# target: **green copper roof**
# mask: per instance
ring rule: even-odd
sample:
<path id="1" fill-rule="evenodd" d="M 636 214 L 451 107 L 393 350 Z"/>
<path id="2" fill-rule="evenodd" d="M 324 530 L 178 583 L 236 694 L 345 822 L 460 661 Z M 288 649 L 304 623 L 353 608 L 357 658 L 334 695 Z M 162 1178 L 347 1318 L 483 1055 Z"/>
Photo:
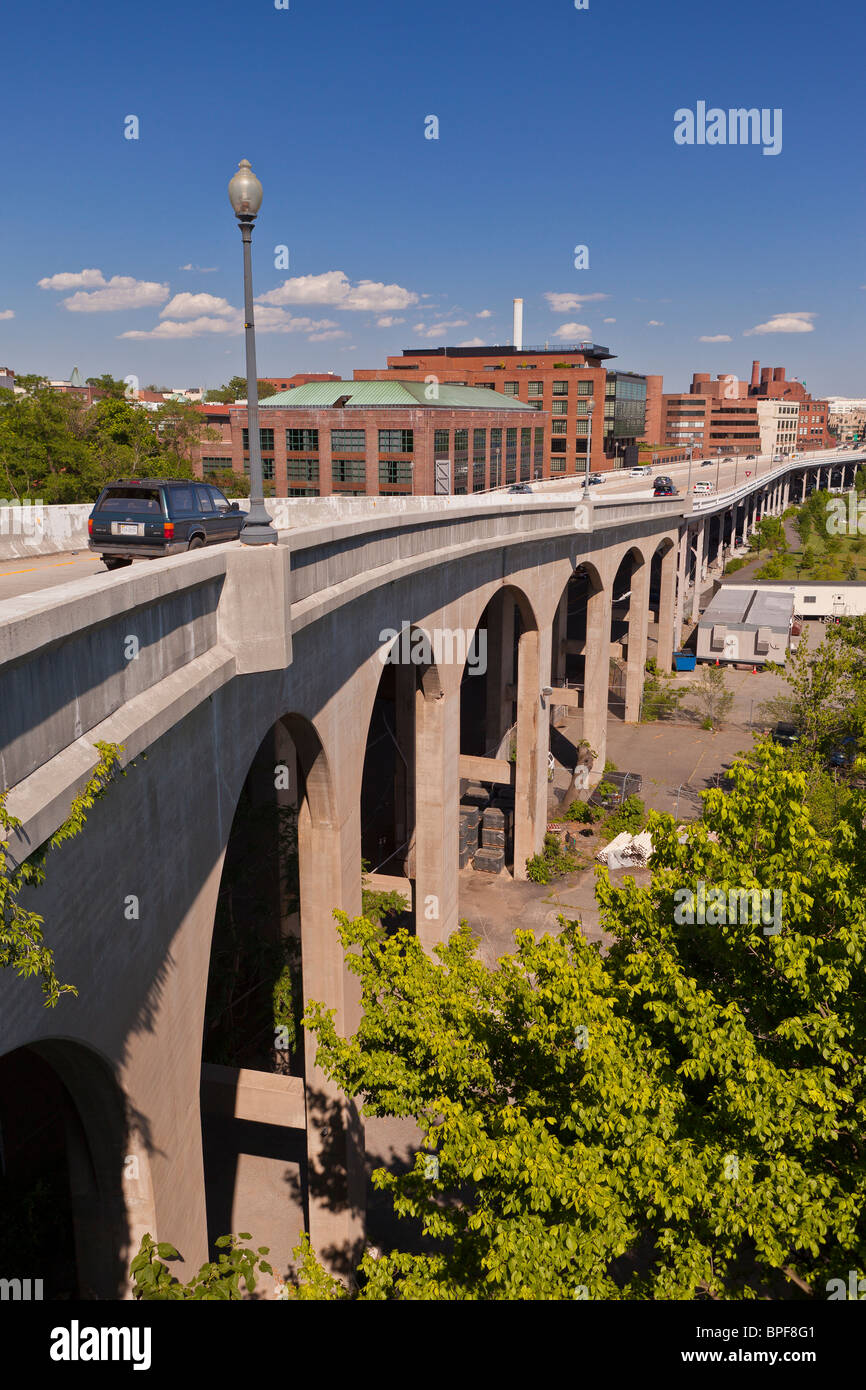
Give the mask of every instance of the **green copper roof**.
<path id="1" fill-rule="evenodd" d="M 400 407 L 405 408 L 427 407 L 432 408 L 502 410 L 527 410 L 531 408 L 526 403 L 482 387 L 466 387 L 440 383 L 437 398 L 428 399 L 428 394 L 433 392 L 434 386 L 420 381 L 378 380 L 313 382 L 278 393 L 260 402 L 260 409 L 277 408 L 304 408 L 331 407 L 340 397 L 347 396 L 346 408 Z"/>

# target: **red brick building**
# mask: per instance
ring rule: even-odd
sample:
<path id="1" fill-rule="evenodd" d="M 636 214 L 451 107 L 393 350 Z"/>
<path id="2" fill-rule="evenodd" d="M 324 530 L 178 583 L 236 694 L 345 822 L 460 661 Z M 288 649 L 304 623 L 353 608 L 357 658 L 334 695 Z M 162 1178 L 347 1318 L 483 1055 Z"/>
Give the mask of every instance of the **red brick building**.
<path id="1" fill-rule="evenodd" d="M 355 369 L 356 381 L 416 380 L 420 383 L 486 388 L 522 402 L 527 409 L 544 415 L 542 478 L 585 472 L 587 453 L 589 402 L 593 402 L 590 470 L 609 468 L 614 449 L 605 455 L 605 413 L 608 372 L 602 363 L 614 357 L 606 348 L 586 342 L 569 348 L 517 348 L 513 346 L 423 348 L 406 350 L 399 356 L 389 356 L 387 368 Z M 641 427 L 631 441 L 643 433 L 643 416 L 641 411 Z"/>
<path id="2" fill-rule="evenodd" d="M 463 494 L 541 477 L 546 415 L 502 393 L 442 384 L 434 395 L 423 381 L 342 381 L 330 377 L 301 385 L 260 402 L 260 428 L 264 478 L 279 496 L 432 494 L 438 491 Z M 201 408 L 206 423 L 220 438 L 203 443 L 195 471 L 204 476 L 226 470 L 249 471 L 247 412 L 245 405 L 207 405 Z"/>

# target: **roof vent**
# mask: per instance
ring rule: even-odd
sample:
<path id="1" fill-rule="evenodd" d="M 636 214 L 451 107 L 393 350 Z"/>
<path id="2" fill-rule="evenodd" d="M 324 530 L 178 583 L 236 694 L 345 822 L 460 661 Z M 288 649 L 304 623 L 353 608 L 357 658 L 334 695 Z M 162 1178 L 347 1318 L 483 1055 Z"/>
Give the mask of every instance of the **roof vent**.
<path id="1" fill-rule="evenodd" d="M 337 409 L 345 406 L 351 398 L 350 394 L 339 396 L 333 403 L 333 408 Z"/>

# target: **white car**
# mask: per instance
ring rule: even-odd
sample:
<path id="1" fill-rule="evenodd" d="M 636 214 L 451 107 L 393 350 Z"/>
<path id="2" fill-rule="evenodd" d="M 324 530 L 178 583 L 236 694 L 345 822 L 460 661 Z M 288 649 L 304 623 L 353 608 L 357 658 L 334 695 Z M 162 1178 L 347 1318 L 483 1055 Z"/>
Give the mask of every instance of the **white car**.
<path id="1" fill-rule="evenodd" d="M 704 494 L 713 493 L 715 490 L 715 486 L 712 482 L 706 481 L 696 481 L 693 486 L 693 493 L 698 494 Z"/>
<path id="2" fill-rule="evenodd" d="M 645 466 L 636 466 L 630 469 L 629 474 L 630 477 L 642 477 L 651 475 L 652 470 L 650 465 Z"/>

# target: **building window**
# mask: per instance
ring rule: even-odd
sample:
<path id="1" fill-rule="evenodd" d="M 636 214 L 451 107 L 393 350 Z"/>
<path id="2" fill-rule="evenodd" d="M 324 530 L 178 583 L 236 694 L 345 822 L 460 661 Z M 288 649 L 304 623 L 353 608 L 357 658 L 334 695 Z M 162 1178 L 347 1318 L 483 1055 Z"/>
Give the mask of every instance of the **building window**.
<path id="1" fill-rule="evenodd" d="M 523 427 L 520 433 L 520 477 L 522 481 L 528 481 L 531 476 L 532 430 L 528 427 Z"/>
<path id="2" fill-rule="evenodd" d="M 273 428 L 261 428 L 259 432 L 260 434 L 260 445 L 262 452 L 267 452 L 272 453 L 274 449 L 274 432 Z M 242 432 L 243 434 L 243 450 L 248 453 L 249 447 L 249 431 L 245 427 Z"/>
<path id="3" fill-rule="evenodd" d="M 588 419 L 578 419 L 575 423 L 576 437 L 586 437 L 588 433 Z"/>
<path id="4" fill-rule="evenodd" d="M 353 459 L 333 459 L 332 464 L 332 481 L 337 482 L 366 482 L 366 466 L 363 460 Z"/>
<path id="5" fill-rule="evenodd" d="M 519 382 L 505 382 L 503 385 L 504 394 L 515 398 L 518 394 Z"/>
<path id="6" fill-rule="evenodd" d="M 379 451 L 385 453 L 410 453 L 414 451 L 414 431 L 410 429 L 379 429 Z"/>
<path id="7" fill-rule="evenodd" d="M 493 488 L 499 486 L 501 481 L 502 428 L 491 428 L 490 433 L 490 481 L 489 486 Z"/>
<path id="8" fill-rule="evenodd" d="M 577 384 L 577 392 L 578 396 L 589 396 L 593 395 L 593 387 L 594 383 L 592 381 L 580 380 Z"/>
<path id="9" fill-rule="evenodd" d="M 365 430 L 361 429 L 331 429 L 331 444 L 332 452 L 364 452 L 366 447 Z"/>
<path id="10" fill-rule="evenodd" d="M 205 475 L 219 473 L 225 471 L 232 471 L 232 458 L 204 457 L 202 461 L 203 472 Z"/>
<path id="11" fill-rule="evenodd" d="M 566 470 L 566 461 L 564 457 L 551 457 L 550 464 L 550 469 L 551 473 L 564 473 Z"/>
<path id="12" fill-rule="evenodd" d="M 534 474 L 536 478 L 542 478 L 543 464 L 544 428 L 534 428 Z"/>
<path id="13" fill-rule="evenodd" d="M 552 393 L 554 397 L 568 396 L 568 382 L 564 381 L 554 380 L 552 384 Z"/>
<path id="14" fill-rule="evenodd" d="M 563 416 L 567 415 L 568 405 L 567 401 L 560 400 L 552 402 L 552 416 Z"/>
<path id="15" fill-rule="evenodd" d="M 275 477 L 274 466 L 274 461 L 273 457 L 263 457 L 261 461 L 262 463 L 262 473 L 263 479 L 271 480 Z M 244 460 L 244 473 L 249 475 L 250 471 L 250 461 L 248 456 Z"/>
<path id="16" fill-rule="evenodd" d="M 379 484 L 412 484 L 412 462 L 402 462 L 379 459 Z"/>
<path id="17" fill-rule="evenodd" d="M 517 428 L 507 428 L 506 437 L 505 482 L 510 483 L 516 481 L 517 461 Z"/>
<path id="18" fill-rule="evenodd" d="M 319 481 L 319 459 L 309 458 L 304 459 L 292 458 L 287 460 L 286 468 L 287 480 L 308 481 Z"/>
<path id="19" fill-rule="evenodd" d="M 317 452 L 319 447 L 318 429 L 301 429 L 293 428 L 286 430 L 286 449 L 290 452 L 302 451 L 307 452 Z M 244 448 L 246 448 L 246 438 L 247 430 L 243 431 L 245 436 Z"/>
<path id="20" fill-rule="evenodd" d="M 559 453 L 564 454 L 566 450 L 566 440 L 563 438 L 553 438 L 550 445 L 552 453 Z"/>
<path id="21" fill-rule="evenodd" d="M 292 498 L 301 497 L 319 497 L 319 492 L 317 488 L 299 487 L 291 487 L 288 492 L 288 496 Z"/>
<path id="22" fill-rule="evenodd" d="M 450 457 L 450 451 L 449 447 L 450 433 L 448 429 L 436 429 L 434 432 L 434 458 L 446 458 Z"/>
<path id="23" fill-rule="evenodd" d="M 529 399 L 538 398 L 543 396 L 543 386 L 544 384 L 542 380 L 530 380 L 528 383 L 528 395 Z"/>
<path id="24" fill-rule="evenodd" d="M 568 422 L 565 420 L 557 420 L 559 419 L 553 421 L 551 426 L 553 435 L 562 435 L 566 434 L 568 427 Z"/>

